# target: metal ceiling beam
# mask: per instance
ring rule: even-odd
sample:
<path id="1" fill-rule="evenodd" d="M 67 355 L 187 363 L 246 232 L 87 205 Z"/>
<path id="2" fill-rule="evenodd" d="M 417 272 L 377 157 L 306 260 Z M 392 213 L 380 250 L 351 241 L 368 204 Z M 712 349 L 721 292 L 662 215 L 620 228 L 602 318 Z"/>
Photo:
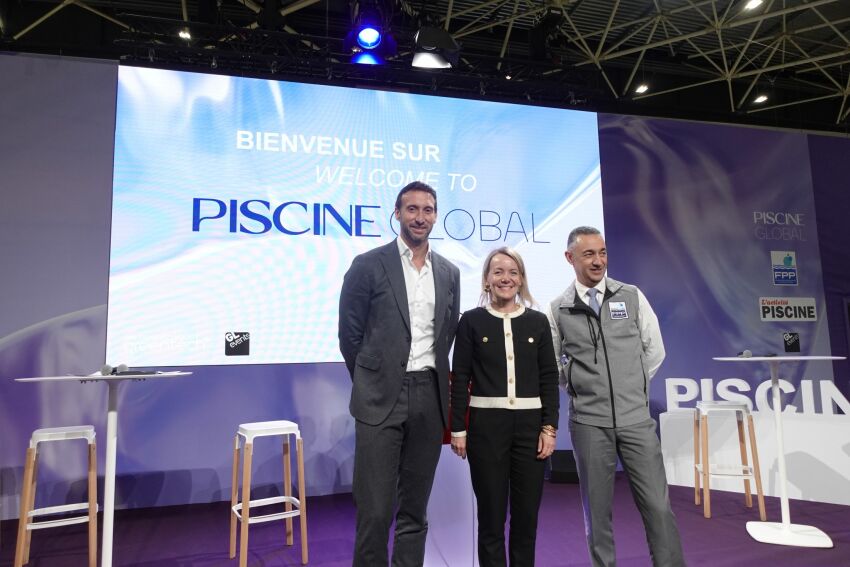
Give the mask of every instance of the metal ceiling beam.
<path id="1" fill-rule="evenodd" d="M 497 69 L 501 71 L 502 63 L 502 59 L 504 58 L 511 35 L 513 27 L 514 21 L 512 20 L 508 25 L 504 39 L 501 48 L 499 58 L 500 59 L 497 65 Z M 513 15 L 515 16 L 518 10 L 519 4 L 519 0 L 515 0 L 513 10 Z"/>
<path id="2" fill-rule="evenodd" d="M 627 80 L 623 89 L 622 95 L 625 96 L 629 90 L 631 86 L 632 82 L 637 71 L 642 62 L 645 52 L 641 52 L 637 59 Z M 647 43 L 651 41 L 657 28 L 658 24 L 658 19 L 654 24 L 647 39 Z"/>
<path id="3" fill-rule="evenodd" d="M 503 18 L 503 19 L 479 26 L 475 28 L 452 34 L 455 39 L 470 35 L 517 20 L 524 17 L 533 15 L 545 11 L 547 7 L 535 8 L 510 17 Z M 492 4 L 495 2 L 488 2 L 487 4 Z M 503 2 L 505 0 L 498 0 L 499 2 Z"/>
<path id="4" fill-rule="evenodd" d="M 814 62 L 814 66 L 820 71 L 822 75 L 826 77 L 830 82 L 834 84 L 836 88 L 840 90 L 842 89 L 842 85 L 831 75 L 821 66 L 820 66 L 818 62 Z M 804 57 L 811 58 L 811 57 L 793 38 L 789 38 L 789 42 L 799 51 L 803 54 Z"/>
<path id="5" fill-rule="evenodd" d="M 760 15 L 718 24 L 715 28 L 711 26 L 676 37 L 659 41 L 643 46 L 629 48 L 616 52 L 608 52 L 597 59 L 599 62 L 618 58 L 633 54 L 643 50 L 652 49 L 707 35 L 721 30 L 730 29 L 793 13 L 804 10 L 808 10 L 813 7 L 836 2 L 838 0 L 815 0 L 810 3 L 783 9 L 774 12 L 766 13 Z M 576 63 L 577 66 L 595 63 L 592 58 Z"/>
<path id="6" fill-rule="evenodd" d="M 504 1 L 502 0 L 490 0 L 467 9 L 459 11 L 445 17 L 443 21 L 448 21 L 452 17 L 456 18 L 461 17 L 492 5 Z"/>
<path id="7" fill-rule="evenodd" d="M 474 19 L 466 23 L 465 25 L 455 32 L 454 37 L 459 37 L 459 34 L 463 34 L 467 30 L 473 27 L 477 24 L 482 20 L 498 12 L 509 0 L 500 0 L 500 4 L 493 9 L 492 11 L 483 13 L 479 15 Z"/>
<path id="8" fill-rule="evenodd" d="M 818 96 L 786 103 L 752 109 L 746 111 L 746 114 L 753 114 L 761 112 L 783 108 L 825 100 L 836 98 L 843 95 L 840 93 L 834 93 L 828 95 Z"/>
<path id="9" fill-rule="evenodd" d="M 763 21 L 759 21 L 751 31 L 746 42 L 740 51 L 732 67 L 733 72 L 738 71 L 747 51 L 752 44 L 755 36 L 761 28 Z M 765 10 L 770 10 L 773 4 L 773 0 L 770 0 Z M 725 53 L 723 47 L 721 44 L 721 52 Z"/>
<path id="10" fill-rule="evenodd" d="M 28 26 L 13 36 L 13 41 L 16 41 L 42 23 L 69 5 L 75 5 L 113 23 L 125 29 L 131 29 L 128 25 L 99 10 L 88 5 L 81 0 L 63 0 L 61 3 L 36 20 Z"/>
<path id="11" fill-rule="evenodd" d="M 595 66 L 602 76 L 603 79 L 611 91 L 615 99 L 621 98 L 619 94 L 599 62 L 599 58 L 595 56 L 587 43 L 583 38 L 579 38 L 576 43 L 583 52 L 591 57 L 594 61 Z M 576 36 L 580 35 L 576 26 L 572 19 L 565 9 L 562 6 L 561 11 L 563 16 L 570 26 Z"/>
<path id="12" fill-rule="evenodd" d="M 786 35 L 798 36 L 810 32 L 819 30 L 829 26 L 826 24 L 819 24 L 800 28 L 789 29 Z M 705 52 L 710 55 L 718 53 L 722 50 L 737 49 L 743 46 L 747 42 L 735 42 L 737 43 L 728 44 L 721 49 L 709 50 Z M 754 39 L 752 42 L 758 44 L 772 41 L 782 36 L 782 34 L 775 34 Z M 850 22 L 850 17 L 831 21 L 834 24 L 838 24 Z M 688 56 L 689 59 L 699 57 L 696 53 Z"/>
<path id="13" fill-rule="evenodd" d="M 739 99 L 737 106 L 740 109 L 748 98 L 750 94 L 757 84 L 760 77 L 761 77 L 761 73 L 754 75 L 748 87 Z M 773 44 L 773 48 L 767 58 L 764 65 L 765 66 L 769 65 L 777 51 L 782 41 L 778 39 Z"/>

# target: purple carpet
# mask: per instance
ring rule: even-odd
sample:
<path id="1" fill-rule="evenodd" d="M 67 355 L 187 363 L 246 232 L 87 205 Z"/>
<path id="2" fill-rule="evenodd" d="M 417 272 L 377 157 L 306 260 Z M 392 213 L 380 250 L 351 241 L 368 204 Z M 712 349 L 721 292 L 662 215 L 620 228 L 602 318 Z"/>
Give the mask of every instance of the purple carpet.
<path id="1" fill-rule="evenodd" d="M 745 523 L 758 518 L 757 509 L 744 508 L 742 495 L 712 491 L 712 519 L 703 519 L 702 508 L 694 505 L 692 488 L 671 487 L 671 498 L 681 531 L 686 558 L 690 566 L 733 567 L 748 565 L 779 567 L 833 567 L 850 566 L 850 507 L 791 500 L 791 516 L 794 523 L 813 525 L 823 529 L 835 541 L 832 549 L 806 549 L 756 543 L 746 534 Z M 238 561 L 228 559 L 228 503 L 209 504 L 124 511 L 116 513 L 114 567 L 129 566 L 198 567 L 235 566 Z M 540 517 L 537 548 L 537 566 L 589 566 L 577 485 L 546 483 Z M 354 510 L 350 494 L 310 498 L 308 507 L 310 566 L 347 566 L 351 564 L 354 530 Z M 625 478 L 619 477 L 616 484 L 614 519 L 619 567 L 651 566 L 639 515 L 633 503 Z M 33 533 L 30 567 L 60 567 L 86 565 L 85 524 Z M 255 566 L 300 566 L 299 539 L 296 520 L 295 547 L 284 547 L 282 521 L 251 526 L 249 564 Z M 17 521 L 2 522 L 2 546 L 0 550 L 0 565 L 12 565 Z M 780 521 L 778 498 L 766 498 L 768 521 Z"/>

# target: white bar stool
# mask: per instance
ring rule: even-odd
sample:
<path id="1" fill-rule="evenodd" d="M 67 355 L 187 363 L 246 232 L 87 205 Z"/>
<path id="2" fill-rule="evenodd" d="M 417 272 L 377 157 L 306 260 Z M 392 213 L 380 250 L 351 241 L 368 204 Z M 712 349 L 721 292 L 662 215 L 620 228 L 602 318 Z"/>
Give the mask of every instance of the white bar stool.
<path id="1" fill-rule="evenodd" d="M 17 540 L 14 567 L 20 567 L 29 562 L 31 535 L 33 530 L 50 528 L 88 522 L 88 567 L 96 567 L 97 559 L 97 479 L 95 432 L 93 425 L 79 426 L 39 429 L 33 432 L 26 454 Z M 88 445 L 88 501 L 84 503 L 70 504 L 34 509 L 37 473 L 39 443 L 70 440 L 85 439 Z M 44 515 L 66 514 L 87 509 L 87 514 L 83 515 L 36 522 L 33 518 Z"/>
<path id="2" fill-rule="evenodd" d="M 694 491 L 695 504 L 700 505 L 700 480 L 702 478 L 704 517 L 711 518 L 710 491 L 710 475 L 743 478 L 746 507 L 752 508 L 750 484 L 751 479 L 755 481 L 761 522 L 766 520 L 757 446 L 752 415 L 747 404 L 727 401 L 698 401 L 694 413 Z M 736 417 L 741 464 L 740 466 L 723 467 L 709 463 L 709 434 L 708 417 L 713 412 L 734 412 Z M 745 415 L 746 417 L 751 456 L 753 465 L 749 467 L 743 423 Z"/>
<path id="3" fill-rule="evenodd" d="M 292 517 L 300 517 L 301 555 L 303 565 L 308 563 L 305 484 L 304 475 L 303 444 L 298 425 L 289 421 L 270 421 L 240 424 L 234 442 L 232 481 L 230 541 L 230 559 L 235 558 L 237 546 L 237 520 L 241 527 L 241 533 L 239 567 L 247 567 L 248 535 L 250 524 L 282 519 L 286 519 L 286 545 L 293 545 Z M 254 437 L 283 436 L 284 496 L 250 500 L 251 480 L 251 468 Z M 298 498 L 292 497 L 290 434 L 296 437 L 296 459 L 298 471 Z M 251 508 L 284 503 L 284 512 L 251 517 Z M 238 501 L 238 475 L 240 444 L 240 438 L 244 439 L 244 445 L 242 487 L 242 502 Z"/>

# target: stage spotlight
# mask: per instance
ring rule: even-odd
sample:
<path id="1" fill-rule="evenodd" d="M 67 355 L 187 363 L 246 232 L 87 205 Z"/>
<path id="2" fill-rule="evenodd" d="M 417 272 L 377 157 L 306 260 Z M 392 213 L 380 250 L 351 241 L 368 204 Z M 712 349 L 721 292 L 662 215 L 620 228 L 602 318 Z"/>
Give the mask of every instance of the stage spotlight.
<path id="1" fill-rule="evenodd" d="M 346 37 L 344 45 L 345 50 L 352 53 L 351 63 L 375 65 L 383 64 L 386 59 L 396 55 L 397 45 L 389 30 L 389 19 L 382 2 L 373 0 L 369 1 L 365 0 L 352 3 L 352 28 Z"/>
<path id="2" fill-rule="evenodd" d="M 357 37 L 358 44 L 366 50 L 370 50 L 375 48 L 380 44 L 382 36 L 379 30 L 371 26 L 367 26 L 358 32 Z"/>
<path id="3" fill-rule="evenodd" d="M 364 50 L 374 50 L 380 45 L 386 32 L 387 22 L 383 8 L 380 2 L 372 0 L 361 0 L 352 4 L 352 16 L 353 28 L 352 32 L 358 46 Z"/>
<path id="4" fill-rule="evenodd" d="M 768 100 L 768 96 L 764 94 L 760 94 L 753 99 L 753 102 L 757 104 L 761 104 L 767 101 Z"/>
<path id="5" fill-rule="evenodd" d="M 359 11 L 355 18 L 355 30 L 357 42 L 360 47 L 366 50 L 372 50 L 378 47 L 381 43 L 383 35 L 383 17 L 379 10 L 375 7 L 365 7 Z"/>
<path id="6" fill-rule="evenodd" d="M 383 63 L 383 60 L 374 53 L 366 51 L 353 54 L 351 59 L 352 63 L 367 65 L 379 65 Z"/>
<path id="7" fill-rule="evenodd" d="M 450 68 L 457 65 L 459 58 L 460 46 L 446 30 L 437 27 L 423 26 L 415 36 L 415 49 L 412 66 L 420 68 Z"/>
<path id="8" fill-rule="evenodd" d="M 635 89 L 635 93 L 640 94 L 646 93 L 649 89 L 649 88 L 648 84 L 644 83 L 640 83 Z"/>
<path id="9" fill-rule="evenodd" d="M 178 32 L 178 36 L 182 39 L 187 41 L 191 39 L 191 34 L 189 29 L 187 28 L 183 28 Z"/>
<path id="10" fill-rule="evenodd" d="M 752 10 L 756 8 L 762 4 L 764 0 L 749 0 L 745 6 L 744 7 L 745 10 Z"/>

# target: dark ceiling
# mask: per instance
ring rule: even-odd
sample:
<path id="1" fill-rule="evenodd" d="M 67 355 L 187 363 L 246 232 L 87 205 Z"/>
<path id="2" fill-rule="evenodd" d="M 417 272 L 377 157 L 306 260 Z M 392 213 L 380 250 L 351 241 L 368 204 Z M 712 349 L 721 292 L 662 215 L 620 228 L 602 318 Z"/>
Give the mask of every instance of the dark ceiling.
<path id="1" fill-rule="evenodd" d="M 588 0 L 536 1 L 520 0 L 360 1 L 360 5 L 380 3 L 398 44 L 398 54 L 382 66 L 352 65 L 343 41 L 351 26 L 351 1 L 337 0 L 0 0 L 0 50 L 115 59 L 131 64 L 359 86 L 588 109 L 598 111 L 716 121 L 841 133 L 850 133 L 850 0 L 765 0 L 758 6 L 747 9 L 748 0 Z M 462 46 L 459 66 L 448 70 L 421 70 L 410 67 L 414 34 L 422 24 L 445 27 Z M 189 28 L 191 40 L 177 37 L 182 28 Z M 649 87 L 642 95 L 634 91 L 641 82 Z"/>

